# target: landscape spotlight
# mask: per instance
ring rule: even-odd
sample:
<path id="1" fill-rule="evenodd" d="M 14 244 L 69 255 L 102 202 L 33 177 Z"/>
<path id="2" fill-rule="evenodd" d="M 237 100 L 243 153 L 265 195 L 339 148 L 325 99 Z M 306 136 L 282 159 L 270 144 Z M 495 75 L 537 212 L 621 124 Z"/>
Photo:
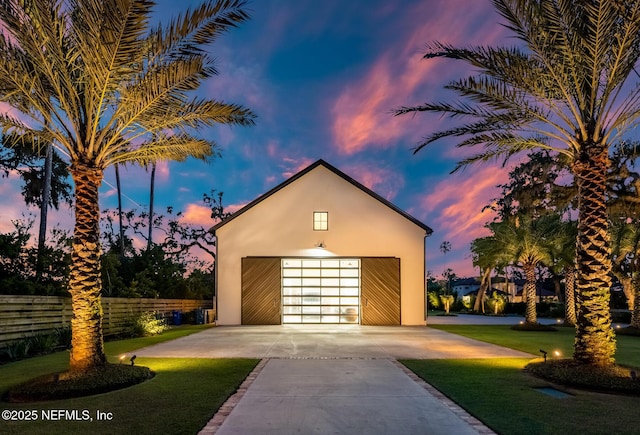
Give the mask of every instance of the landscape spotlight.
<path id="1" fill-rule="evenodd" d="M 547 359 L 547 351 L 541 349 L 539 351 L 542 353 L 544 360 L 545 363 Z"/>
<path id="2" fill-rule="evenodd" d="M 134 366 L 134 360 L 136 359 L 136 355 L 134 355 L 130 358 L 131 364 L 131 366 Z"/>
<path id="3" fill-rule="evenodd" d="M 119 359 L 120 364 L 122 364 L 122 363 L 126 357 L 126 355 L 124 354 L 120 356 Z"/>

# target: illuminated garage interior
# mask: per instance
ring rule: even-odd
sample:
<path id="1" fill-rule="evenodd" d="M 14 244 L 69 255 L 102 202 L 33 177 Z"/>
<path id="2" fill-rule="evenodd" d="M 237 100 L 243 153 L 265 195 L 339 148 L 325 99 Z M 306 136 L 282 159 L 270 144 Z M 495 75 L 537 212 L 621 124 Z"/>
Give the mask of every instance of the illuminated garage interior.
<path id="1" fill-rule="evenodd" d="M 282 259 L 282 323 L 359 323 L 360 287 L 360 259 Z"/>

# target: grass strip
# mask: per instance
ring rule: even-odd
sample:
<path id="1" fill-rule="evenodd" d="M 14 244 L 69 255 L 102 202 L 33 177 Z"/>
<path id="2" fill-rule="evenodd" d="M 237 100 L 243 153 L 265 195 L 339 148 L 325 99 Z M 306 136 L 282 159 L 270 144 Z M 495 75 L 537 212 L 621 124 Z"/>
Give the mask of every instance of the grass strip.
<path id="1" fill-rule="evenodd" d="M 143 358 L 137 357 L 136 365 L 147 366 L 157 374 L 153 379 L 133 387 L 94 396 L 57 401 L 20 404 L 0 403 L 0 408 L 15 416 L 16 420 L 3 419 L 0 423 L 0 432 L 12 434 L 79 434 L 116 433 L 156 434 L 160 433 L 183 434 L 193 434 L 202 428 L 224 402 L 237 388 L 259 361 L 252 359 Z M 68 365 L 68 352 L 57 353 L 0 366 L 0 394 L 4 394 L 9 387 L 37 376 L 66 369 Z M 174 328 L 161 336 L 131 339 L 105 343 L 105 350 L 111 362 L 117 362 L 119 354 L 131 352 L 136 349 L 200 331 L 202 327 L 188 327 Z"/>
<path id="2" fill-rule="evenodd" d="M 549 357 L 553 357 L 555 350 L 560 352 L 561 357 L 568 358 L 572 357 L 575 329 L 570 327 L 558 327 L 558 332 L 518 331 L 512 330 L 509 325 L 429 325 L 429 327 L 486 342 L 491 343 L 541 356 L 541 349 L 547 351 Z M 631 366 L 640 366 L 640 337 L 620 335 L 616 337 L 617 342 L 616 363 Z"/>
<path id="3" fill-rule="evenodd" d="M 423 379 L 438 389 L 498 433 L 511 435 L 532 434 L 582 433 L 589 434 L 637 434 L 638 397 L 612 395 L 566 389 L 572 396 L 562 399 L 546 395 L 533 388 L 552 385 L 546 382 L 524 374 L 522 370 L 529 360 L 516 358 L 494 359 L 434 360 L 406 360 L 400 361 Z"/>

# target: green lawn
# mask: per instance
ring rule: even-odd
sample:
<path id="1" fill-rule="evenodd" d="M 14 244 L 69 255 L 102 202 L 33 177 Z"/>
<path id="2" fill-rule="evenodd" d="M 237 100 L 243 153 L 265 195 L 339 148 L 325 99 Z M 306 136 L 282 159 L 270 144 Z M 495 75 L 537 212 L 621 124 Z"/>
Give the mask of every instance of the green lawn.
<path id="1" fill-rule="evenodd" d="M 559 350 L 563 357 L 571 357 L 573 350 L 573 344 L 575 333 L 574 328 L 566 327 L 558 327 L 556 332 L 512 331 L 508 325 L 430 325 L 430 327 L 475 339 L 519 350 L 541 356 L 539 349 L 546 350 L 551 358 L 553 351 Z M 616 361 L 621 364 L 640 367 L 640 337 L 628 336 L 617 336 L 617 345 Z"/>
<path id="2" fill-rule="evenodd" d="M 574 394 L 570 397 L 562 399 L 552 397 L 535 390 L 534 387 L 550 386 L 547 382 L 527 376 L 522 370 L 529 359 L 497 359 L 445 360 L 407 360 L 402 363 L 500 434 L 547 434 L 570 433 L 597 434 L 638 434 L 637 419 L 639 398 L 595 393 L 573 390 L 564 390 Z M 434 325 L 435 328 L 539 355 L 540 348 L 551 352 L 560 349 L 566 357 L 571 355 L 574 332 L 572 328 L 559 328 L 559 332 L 531 332 L 513 331 L 507 326 Z M 640 366 L 640 340 L 636 337 L 618 337 L 618 363 Z"/>
<path id="3" fill-rule="evenodd" d="M 153 379 L 133 387 L 96 396 L 51 402 L 42 402 L 30 404 L 11 404 L 2 402 L 0 408 L 12 411 L 27 411 L 30 417 L 37 416 L 39 421 L 0 421 L 0 433 L 25 434 L 88 434 L 113 433 L 157 434 L 161 433 L 182 434 L 194 434 L 203 427 L 221 405 L 236 389 L 258 362 L 254 359 L 228 359 L 142 358 L 135 359 L 136 364 L 149 367 L 157 374 Z M 0 366 L 0 395 L 4 393 L 9 387 L 41 374 L 65 370 L 68 363 L 68 352 L 60 352 L 49 355 Z M 173 329 L 159 336 L 110 342 L 105 344 L 105 350 L 111 362 L 117 362 L 120 355 L 142 347 L 173 339 L 203 330 L 203 326 L 188 326 Z M 61 415 L 57 410 L 75 411 L 82 417 L 87 414 L 94 421 L 67 421 L 66 419 L 43 421 L 44 416 L 56 417 Z M 98 411 L 111 416 L 110 420 L 98 421 Z"/>

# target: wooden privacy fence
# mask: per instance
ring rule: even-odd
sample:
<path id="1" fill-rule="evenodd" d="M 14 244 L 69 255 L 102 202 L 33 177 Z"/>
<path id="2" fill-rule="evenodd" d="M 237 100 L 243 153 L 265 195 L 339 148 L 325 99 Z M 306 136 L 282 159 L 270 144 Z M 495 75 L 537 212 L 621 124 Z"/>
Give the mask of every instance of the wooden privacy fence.
<path id="1" fill-rule="evenodd" d="M 71 298 L 51 296 L 12 295 L 0 295 L 0 348 L 11 341 L 43 333 L 49 333 L 60 327 L 69 326 L 72 315 Z M 198 309 L 212 310 L 213 300 L 154 299 L 146 298 L 118 298 L 102 297 L 103 319 L 103 334 L 107 336 L 121 333 L 128 321 L 141 313 L 148 312 L 160 313 L 165 316 L 170 316 L 174 311 L 189 312 Z M 207 317 L 209 322 L 213 322 L 214 315 L 210 310 Z"/>

